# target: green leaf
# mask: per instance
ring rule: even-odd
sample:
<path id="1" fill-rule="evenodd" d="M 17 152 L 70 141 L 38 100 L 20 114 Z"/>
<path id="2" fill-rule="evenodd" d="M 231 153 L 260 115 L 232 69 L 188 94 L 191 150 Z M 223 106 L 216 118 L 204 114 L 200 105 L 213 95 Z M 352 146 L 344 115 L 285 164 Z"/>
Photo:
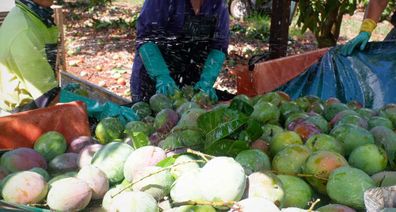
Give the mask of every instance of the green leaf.
<path id="1" fill-rule="evenodd" d="M 254 111 L 254 108 L 248 103 L 242 100 L 238 99 L 233 99 L 229 107 L 231 109 L 236 110 L 243 113 L 248 116 Z"/>
<path id="2" fill-rule="evenodd" d="M 224 156 L 235 157 L 242 151 L 249 149 L 249 146 L 247 142 L 243 141 L 227 139 L 223 139 L 215 143 L 209 147 L 205 150 L 205 153 L 216 156 Z"/>
<path id="3" fill-rule="evenodd" d="M 129 134 L 132 140 L 132 145 L 134 149 L 137 149 L 144 146 L 148 146 L 150 143 L 148 136 L 143 132 L 134 132 Z"/>
<path id="4" fill-rule="evenodd" d="M 262 136 L 263 132 L 260 122 L 257 121 L 253 119 L 249 119 L 246 127 L 239 135 L 239 140 L 245 141 L 248 142 L 252 142 L 256 140 Z"/>
<path id="5" fill-rule="evenodd" d="M 162 160 L 156 164 L 156 166 L 164 168 L 167 167 L 171 166 L 175 163 L 176 159 L 179 155 L 175 155 L 170 157 L 169 157 Z"/>
<path id="6" fill-rule="evenodd" d="M 245 115 L 240 112 L 226 108 L 222 108 L 200 115 L 198 118 L 198 127 L 205 133 L 206 143 L 207 148 L 216 142 L 230 135 L 241 127 L 246 123 L 248 119 Z"/>

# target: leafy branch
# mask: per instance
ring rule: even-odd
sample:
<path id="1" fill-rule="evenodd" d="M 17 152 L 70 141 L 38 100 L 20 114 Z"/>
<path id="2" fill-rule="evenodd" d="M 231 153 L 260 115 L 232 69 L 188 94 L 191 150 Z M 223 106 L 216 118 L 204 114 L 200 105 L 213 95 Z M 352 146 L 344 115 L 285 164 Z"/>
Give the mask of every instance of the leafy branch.
<path id="1" fill-rule="evenodd" d="M 337 40 L 339 36 L 343 15 L 348 14 L 352 15 L 356 8 L 359 3 L 363 2 L 363 0 L 332 0 L 328 1 L 316 0 L 300 0 L 299 3 L 300 14 L 297 23 L 300 27 L 302 24 L 302 31 L 310 30 L 314 33 L 316 38 L 318 42 L 319 47 L 327 47 L 336 45 Z"/>

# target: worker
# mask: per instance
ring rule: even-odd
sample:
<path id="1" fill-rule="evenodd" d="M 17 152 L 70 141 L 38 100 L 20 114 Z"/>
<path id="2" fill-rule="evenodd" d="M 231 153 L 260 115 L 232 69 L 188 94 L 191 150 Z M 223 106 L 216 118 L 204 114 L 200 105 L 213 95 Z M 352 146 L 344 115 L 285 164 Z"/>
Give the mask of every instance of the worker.
<path id="1" fill-rule="evenodd" d="M 45 106 L 49 104 L 55 97 L 59 90 L 55 74 L 56 51 L 58 35 L 58 31 L 52 18 L 53 12 L 49 7 L 53 4 L 53 0 L 16 0 L 16 6 L 9 12 L 0 28 L 0 110 L 13 113 Z"/>
<path id="2" fill-rule="evenodd" d="M 341 49 L 341 53 L 346 56 L 351 55 L 354 49 L 364 50 L 370 38 L 372 33 L 380 20 L 382 12 L 384 11 L 388 3 L 388 0 L 370 0 L 365 14 L 364 19 L 361 25 L 360 32 L 356 37 L 345 44 Z M 393 35 L 395 30 L 392 30 L 390 34 L 387 37 L 388 40 L 393 39 Z M 392 24 L 395 23 L 394 19 L 396 18 L 393 14 L 392 20 Z"/>
<path id="3" fill-rule="evenodd" d="M 140 119 L 133 110 L 127 107 L 120 106 L 111 102 L 100 103 L 92 99 L 71 92 L 80 86 L 74 84 L 61 89 L 55 75 L 55 68 L 57 48 L 58 32 L 53 19 L 53 10 L 49 7 L 53 4 L 53 0 L 17 0 L 16 5 L 10 12 L 5 19 L 0 29 L 0 116 L 8 115 L 14 113 L 48 106 L 59 102 L 64 103 L 75 101 L 81 101 L 85 103 L 89 116 L 94 118 L 99 121 L 107 117 L 117 117 L 124 123 L 131 121 Z"/>
<path id="4" fill-rule="evenodd" d="M 215 90 L 213 86 L 221 70 L 226 57 L 229 40 L 229 16 L 226 1 L 224 0 L 146 0 L 142 8 L 137 24 L 136 51 L 132 70 L 132 74 L 130 82 L 131 86 L 132 99 L 134 102 L 143 101 L 148 101 L 153 94 L 158 93 L 171 96 L 184 85 L 193 85 L 196 89 L 205 93 L 214 101 L 218 100 L 220 92 Z"/>

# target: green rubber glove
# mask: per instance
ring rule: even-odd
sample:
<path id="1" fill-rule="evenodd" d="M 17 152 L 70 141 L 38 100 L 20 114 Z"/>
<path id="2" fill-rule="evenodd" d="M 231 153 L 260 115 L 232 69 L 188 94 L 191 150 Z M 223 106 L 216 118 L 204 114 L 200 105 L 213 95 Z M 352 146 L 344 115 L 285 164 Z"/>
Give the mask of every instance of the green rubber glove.
<path id="1" fill-rule="evenodd" d="M 111 102 L 100 103 L 96 101 L 83 96 L 78 95 L 69 91 L 62 89 L 60 93 L 60 102 L 65 103 L 75 101 L 81 101 L 85 103 L 87 107 L 88 116 L 96 118 L 99 121 L 107 117 L 115 117 L 119 119 L 124 125 L 131 121 L 136 121 L 140 119 L 134 110 L 130 108 L 121 106 Z"/>
<path id="2" fill-rule="evenodd" d="M 355 48 L 360 45 L 359 49 L 362 51 L 363 50 L 364 50 L 371 36 L 371 33 L 367 32 L 360 32 L 356 37 L 348 42 L 342 47 L 341 48 L 341 54 L 345 56 L 347 56 L 351 55 Z"/>
<path id="3" fill-rule="evenodd" d="M 169 70 L 165 62 L 157 45 L 151 42 L 150 42 L 143 45 L 139 48 L 139 52 L 142 59 L 144 65 L 149 75 L 152 79 L 156 81 L 156 92 L 169 96 L 172 96 L 178 88 L 174 80 L 170 77 Z"/>
<path id="4" fill-rule="evenodd" d="M 225 60 L 225 54 L 222 52 L 218 50 L 212 50 L 209 54 L 205 62 L 202 73 L 201 74 L 200 80 L 196 83 L 195 88 L 200 90 L 208 94 L 212 101 L 217 102 L 218 98 L 214 89 L 213 86 L 221 70 L 223 64 Z"/>

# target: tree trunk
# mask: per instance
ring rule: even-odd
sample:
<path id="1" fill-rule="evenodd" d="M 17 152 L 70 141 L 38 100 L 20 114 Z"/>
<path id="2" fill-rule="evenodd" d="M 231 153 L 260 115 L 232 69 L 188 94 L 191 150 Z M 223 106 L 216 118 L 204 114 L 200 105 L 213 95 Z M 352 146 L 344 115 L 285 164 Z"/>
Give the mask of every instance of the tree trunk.
<path id="1" fill-rule="evenodd" d="M 333 34 L 336 41 L 338 40 L 340 32 L 340 30 L 343 18 L 344 12 L 339 11 L 339 13 L 336 18 L 334 25 L 333 23 L 332 34 Z"/>
<path id="2" fill-rule="evenodd" d="M 340 29 L 338 28 L 341 26 L 341 22 L 339 19 L 338 11 L 339 11 L 341 5 L 339 4 L 335 7 L 334 7 L 332 11 L 330 11 L 326 18 L 326 21 L 323 22 L 320 28 L 320 30 L 316 35 L 316 36 L 318 43 L 318 47 L 321 48 L 335 46 L 338 38 Z M 342 21 L 342 16 L 341 19 Z"/>
<path id="3" fill-rule="evenodd" d="M 273 59 L 286 56 L 287 51 L 288 37 L 290 9 L 290 0 L 274 0 L 272 3 L 272 9 L 269 44 L 270 42 L 270 58 Z"/>
<path id="4" fill-rule="evenodd" d="M 318 38 L 317 36 L 318 47 L 321 48 L 331 47 L 336 45 L 337 40 L 332 36 L 319 36 Z"/>

